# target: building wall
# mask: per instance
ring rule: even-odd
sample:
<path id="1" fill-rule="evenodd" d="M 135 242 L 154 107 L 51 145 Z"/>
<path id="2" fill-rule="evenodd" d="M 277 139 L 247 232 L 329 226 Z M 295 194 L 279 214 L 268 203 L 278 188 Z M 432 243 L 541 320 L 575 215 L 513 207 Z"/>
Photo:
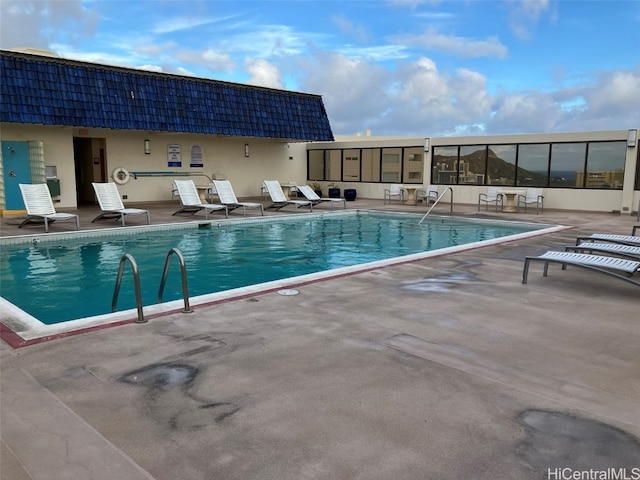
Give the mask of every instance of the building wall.
<path id="1" fill-rule="evenodd" d="M 584 211 L 618 212 L 629 213 L 637 211 L 640 198 L 640 191 L 634 189 L 638 152 L 638 142 L 635 147 L 627 148 L 623 186 L 623 190 L 544 188 L 544 202 L 545 208 Z M 425 153 L 423 178 L 425 187 L 431 182 L 431 163 L 433 148 L 437 146 L 562 142 L 603 141 L 626 141 L 629 130 L 613 130 L 615 131 L 536 134 L 474 136 L 429 138 L 429 151 Z M 424 147 L 426 137 L 383 137 L 361 136 L 336 136 L 335 142 L 319 142 L 309 145 L 308 149 L 334 149 L 412 147 Z M 320 182 L 324 189 L 331 183 L 342 189 L 355 187 L 359 197 L 383 199 L 385 189 L 390 185 L 383 183 L 339 182 Z M 463 185 L 452 185 L 454 203 L 476 204 L 480 193 L 486 192 L 486 186 Z M 439 192 L 444 192 L 448 185 L 439 185 Z M 442 201 L 449 201 L 448 194 Z"/>
<path id="2" fill-rule="evenodd" d="M 236 194 L 239 198 L 260 196 L 261 181 L 265 179 L 277 179 L 283 182 L 293 181 L 304 184 L 306 177 L 306 146 L 302 143 L 287 144 L 280 140 L 153 133 L 99 129 L 85 129 L 11 124 L 1 124 L 0 136 L 2 140 L 22 141 L 39 140 L 44 143 L 45 166 L 57 166 L 57 176 L 60 180 L 61 194 L 56 200 L 56 208 L 77 208 L 79 198 L 85 197 L 92 181 L 100 181 L 101 164 L 93 162 L 100 162 L 100 149 L 104 148 L 104 170 L 107 176 L 106 181 L 112 181 L 112 172 L 119 166 L 131 172 L 186 172 L 228 178 L 232 183 Z M 129 182 L 118 186 L 120 193 L 126 197 L 125 204 L 172 200 L 172 179 L 186 177 L 160 176 L 141 176 L 135 180 L 132 174 Z M 93 168 L 81 173 L 76 170 L 74 159 L 74 138 L 90 139 Z M 181 145 L 182 167 L 169 167 L 167 146 L 171 144 Z M 203 167 L 190 167 L 190 150 L 192 145 L 198 145 L 202 148 Z M 208 185 L 208 177 L 194 175 L 192 178 L 197 185 Z M 150 154 L 144 154 L 144 142 L 147 138 L 150 142 Z M 76 177 L 80 178 L 81 192 L 76 191 Z M 245 157 L 245 144 L 249 145 L 249 156 Z"/>

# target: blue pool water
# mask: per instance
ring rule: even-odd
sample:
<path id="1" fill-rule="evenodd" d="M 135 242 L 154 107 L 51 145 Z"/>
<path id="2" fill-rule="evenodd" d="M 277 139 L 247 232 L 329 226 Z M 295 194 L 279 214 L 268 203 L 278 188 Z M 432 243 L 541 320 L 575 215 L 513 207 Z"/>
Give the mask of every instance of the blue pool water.
<path id="1" fill-rule="evenodd" d="M 1 253 L 1 296 L 46 324 L 110 313 L 112 297 L 120 259 L 127 253 L 134 257 L 138 265 L 144 305 L 155 304 L 166 257 L 171 248 L 178 248 L 184 256 L 187 267 L 189 293 L 191 297 L 312 273 L 521 233 L 545 227 L 525 224 L 492 223 L 436 218 L 418 224 L 419 216 L 412 215 L 360 212 L 301 217 L 255 222 L 205 224 L 211 228 L 167 229 L 129 235 L 102 236 L 94 240 L 88 239 L 50 241 L 44 238 L 41 242 L 26 245 L 4 246 Z M 136 307 L 131 266 L 126 263 L 118 304 L 118 311 Z M 174 255 L 163 297 L 164 301 L 182 299 L 179 265 Z"/>

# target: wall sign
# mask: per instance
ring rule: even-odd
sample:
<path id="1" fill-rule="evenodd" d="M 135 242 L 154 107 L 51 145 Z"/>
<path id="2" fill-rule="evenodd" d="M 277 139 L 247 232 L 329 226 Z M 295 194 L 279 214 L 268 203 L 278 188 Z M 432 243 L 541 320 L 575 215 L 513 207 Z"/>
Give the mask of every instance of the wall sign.
<path id="1" fill-rule="evenodd" d="M 191 154 L 190 167 L 203 167 L 203 156 L 201 147 L 198 145 L 192 145 L 191 148 Z"/>
<path id="2" fill-rule="evenodd" d="M 168 166 L 171 167 L 182 167 L 181 150 L 181 144 L 167 144 Z"/>

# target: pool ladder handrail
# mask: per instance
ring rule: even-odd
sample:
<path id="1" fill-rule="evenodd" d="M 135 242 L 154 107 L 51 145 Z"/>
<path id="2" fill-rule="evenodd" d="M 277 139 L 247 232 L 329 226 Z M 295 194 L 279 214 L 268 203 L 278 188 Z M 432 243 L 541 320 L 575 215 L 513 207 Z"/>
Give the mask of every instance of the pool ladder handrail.
<path id="1" fill-rule="evenodd" d="M 177 257 L 180 265 L 181 271 L 182 284 L 184 304 L 183 313 L 192 313 L 193 311 L 190 307 L 189 302 L 189 298 L 186 269 L 186 266 L 183 254 L 176 248 L 171 248 L 166 257 L 164 269 L 158 293 L 158 303 L 162 303 L 162 296 L 169 270 L 172 257 L 174 253 Z"/>
<path id="2" fill-rule="evenodd" d="M 452 187 L 447 187 L 445 191 L 441 194 L 438 197 L 433 204 L 421 219 L 419 222 L 419 226 L 423 221 L 430 213 L 433 209 L 444 196 L 447 192 L 451 191 L 450 202 L 450 211 L 452 214 L 453 210 L 453 191 Z"/>
<path id="3" fill-rule="evenodd" d="M 119 293 L 125 264 L 127 260 L 130 262 L 132 269 L 135 291 L 138 316 L 136 323 L 144 323 L 147 321 L 144 317 L 143 310 L 141 293 L 138 267 L 136 262 L 132 255 L 128 254 L 124 254 L 120 259 L 118 272 L 117 276 L 112 301 L 112 312 L 116 311 L 118 297 Z"/>

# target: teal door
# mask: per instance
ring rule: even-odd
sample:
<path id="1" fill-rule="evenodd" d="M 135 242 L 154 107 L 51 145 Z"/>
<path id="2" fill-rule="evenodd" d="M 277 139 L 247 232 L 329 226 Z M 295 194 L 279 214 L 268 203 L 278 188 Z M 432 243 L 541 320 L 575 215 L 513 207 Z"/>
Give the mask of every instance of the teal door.
<path id="1" fill-rule="evenodd" d="M 28 142 L 1 141 L 0 145 L 2 149 L 3 165 L 4 169 L 3 173 L 5 188 L 5 197 L 6 210 L 23 210 L 25 209 L 19 187 L 19 183 L 31 183 Z"/>

